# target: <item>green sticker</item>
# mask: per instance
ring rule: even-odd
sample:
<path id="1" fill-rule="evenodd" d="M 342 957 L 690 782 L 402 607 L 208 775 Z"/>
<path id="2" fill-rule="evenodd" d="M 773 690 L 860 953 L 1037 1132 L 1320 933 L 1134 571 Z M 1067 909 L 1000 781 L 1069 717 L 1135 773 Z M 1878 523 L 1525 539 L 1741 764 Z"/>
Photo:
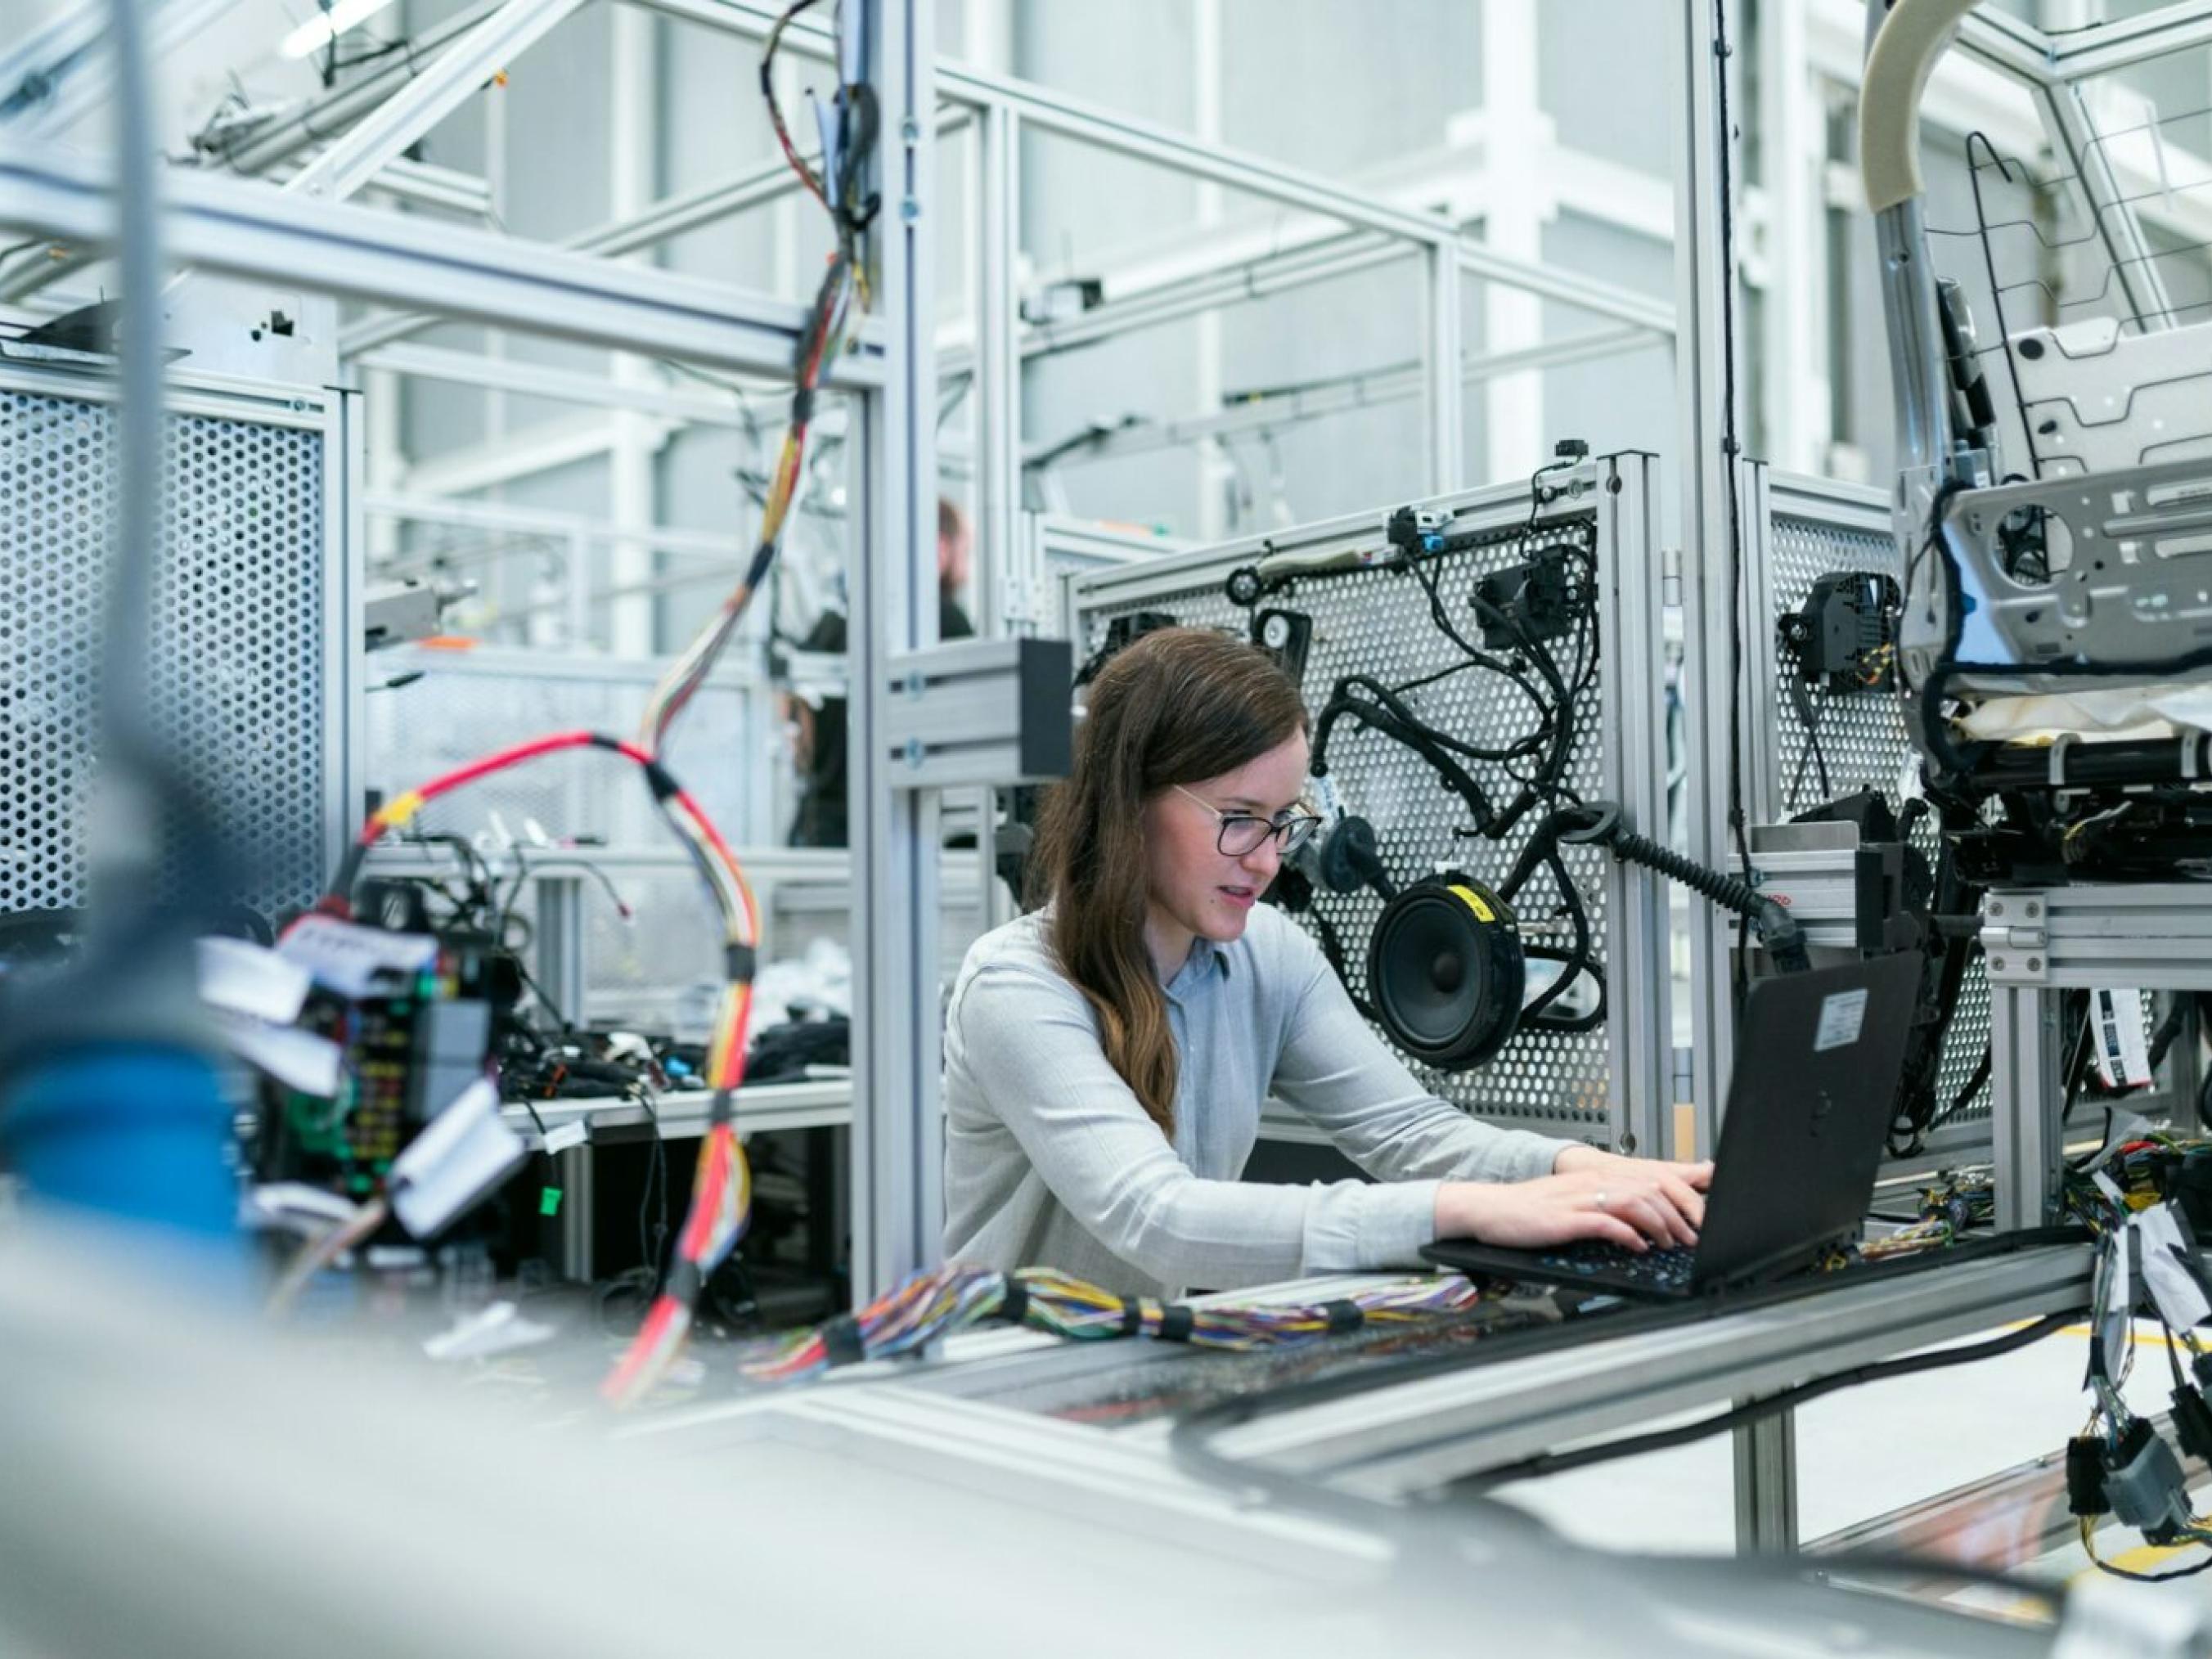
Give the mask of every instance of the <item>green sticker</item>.
<path id="1" fill-rule="evenodd" d="M 562 1188 L 548 1185 L 541 1190 L 541 1215 L 544 1217 L 553 1217 L 557 1215 L 562 1196 Z"/>

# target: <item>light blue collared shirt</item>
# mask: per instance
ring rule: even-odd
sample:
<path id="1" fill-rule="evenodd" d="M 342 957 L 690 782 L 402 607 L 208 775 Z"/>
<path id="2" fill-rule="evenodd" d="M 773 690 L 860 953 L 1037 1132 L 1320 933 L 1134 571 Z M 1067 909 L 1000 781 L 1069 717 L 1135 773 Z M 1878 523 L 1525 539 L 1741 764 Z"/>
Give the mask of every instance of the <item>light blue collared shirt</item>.
<path id="1" fill-rule="evenodd" d="M 1440 1179 L 1518 1180 L 1547 1174 L 1568 1142 L 1486 1125 L 1426 1091 L 1358 1015 L 1313 939 L 1271 906 L 1255 907 L 1241 939 L 1224 945 L 1200 939 L 1164 990 L 1180 1064 L 1172 1146 L 1105 1058 L 1092 1009 L 1057 965 L 1038 912 L 983 936 L 969 951 L 951 996 L 945 1040 L 945 1259 L 994 1267 L 1051 1266 L 1122 1294 L 1173 1295 L 1189 1286 L 1224 1289 L 1323 1273 L 1419 1265 L 1419 1247 L 1433 1240 L 1436 1188 Z M 1270 1093 L 1302 1114 L 1382 1186 L 1353 1180 L 1297 1187 L 1240 1183 Z"/>

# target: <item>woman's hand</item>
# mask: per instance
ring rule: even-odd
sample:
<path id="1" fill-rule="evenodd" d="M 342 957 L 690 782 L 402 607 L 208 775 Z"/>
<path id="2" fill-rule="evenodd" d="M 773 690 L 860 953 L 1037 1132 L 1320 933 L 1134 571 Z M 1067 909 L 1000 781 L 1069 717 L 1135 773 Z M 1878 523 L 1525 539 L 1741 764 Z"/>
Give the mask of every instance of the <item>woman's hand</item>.
<path id="1" fill-rule="evenodd" d="M 1465 1237 L 1515 1248 L 1544 1247 L 1587 1238 L 1605 1240 L 1639 1252 L 1654 1242 L 1665 1245 L 1693 1245 L 1704 1214 L 1703 1190 L 1710 1182 L 1711 1166 L 1623 1158 L 1585 1146 L 1562 1152 L 1550 1176 L 1510 1183 L 1445 1182 L 1439 1188 L 1435 1211 L 1438 1238 Z"/>
<path id="2" fill-rule="evenodd" d="M 1688 1221 L 1694 1235 L 1702 1226 L 1705 1212 L 1704 1194 L 1710 1186 L 1713 1168 L 1711 1161 L 1692 1164 L 1625 1157 L 1585 1145 L 1565 1147 L 1554 1161 L 1553 1175 L 1592 1173 L 1638 1191 L 1654 1182 L 1674 1212 Z"/>

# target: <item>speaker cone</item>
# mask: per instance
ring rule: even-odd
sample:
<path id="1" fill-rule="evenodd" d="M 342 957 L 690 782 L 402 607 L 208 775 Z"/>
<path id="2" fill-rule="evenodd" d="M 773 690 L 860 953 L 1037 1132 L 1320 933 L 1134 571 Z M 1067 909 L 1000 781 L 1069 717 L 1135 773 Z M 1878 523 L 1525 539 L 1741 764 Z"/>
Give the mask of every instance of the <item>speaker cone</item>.
<path id="1" fill-rule="evenodd" d="M 1370 939 L 1367 970 L 1370 1000 L 1389 1035 L 1408 1054 L 1443 1071 L 1467 1070 L 1489 1061 L 1514 1034 L 1523 998 L 1526 964 L 1513 911 L 1492 890 L 1456 872 L 1407 888 L 1387 904 Z"/>

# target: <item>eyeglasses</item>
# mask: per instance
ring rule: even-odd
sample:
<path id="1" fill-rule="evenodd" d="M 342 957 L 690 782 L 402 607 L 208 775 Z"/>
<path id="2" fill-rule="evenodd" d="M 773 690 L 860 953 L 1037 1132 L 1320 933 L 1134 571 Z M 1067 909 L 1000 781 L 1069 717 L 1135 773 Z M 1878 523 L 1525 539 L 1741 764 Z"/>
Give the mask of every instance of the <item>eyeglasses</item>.
<path id="1" fill-rule="evenodd" d="M 1270 837 L 1278 840 L 1280 854 L 1286 858 L 1308 840 L 1322 821 L 1316 815 L 1286 810 L 1272 819 L 1249 813 L 1224 812 L 1177 784 L 1170 786 L 1218 819 L 1218 850 L 1225 856 L 1242 858 L 1252 854 Z"/>

